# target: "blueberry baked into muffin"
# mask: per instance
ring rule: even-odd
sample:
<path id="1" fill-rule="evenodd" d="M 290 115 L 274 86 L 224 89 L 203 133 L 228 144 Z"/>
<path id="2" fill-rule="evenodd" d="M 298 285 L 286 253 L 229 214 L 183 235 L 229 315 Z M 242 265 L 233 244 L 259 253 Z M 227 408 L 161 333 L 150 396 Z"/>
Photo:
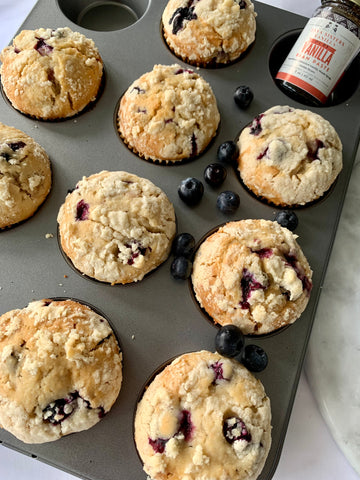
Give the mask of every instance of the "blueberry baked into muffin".
<path id="1" fill-rule="evenodd" d="M 87 306 L 72 300 L 58 300 L 44 299 L 31 302 L 26 308 L 13 310 L 3 314 L 0 319 L 0 425 L 25 443 L 37 443 L 50 442 L 68 434 L 88 429 L 100 421 L 111 408 L 118 396 L 122 381 L 122 354 L 112 329 L 106 320 Z"/>
<path id="2" fill-rule="evenodd" d="M 342 143 L 335 129 L 326 119 L 312 111 L 292 108 L 288 106 L 275 106 L 256 117 L 249 126 L 242 131 L 238 140 L 239 151 L 238 164 L 238 171 L 243 182 L 256 196 L 278 206 L 293 207 L 307 204 L 318 199 L 326 193 L 335 181 L 342 169 Z"/>
<path id="3" fill-rule="evenodd" d="M 214 65 L 226 64 L 237 60 L 243 52 L 245 52 L 255 39 L 256 27 L 256 14 L 251 0 L 169 0 L 162 16 L 163 31 L 165 40 L 171 50 L 180 58 L 186 62 L 204 67 Z"/>
<path id="4" fill-rule="evenodd" d="M 44 120 L 52 120 L 70 117 L 80 112 L 97 97 L 101 84 L 103 73 L 103 63 L 98 50 L 93 41 L 82 34 L 65 27 L 56 29 L 44 28 L 33 30 L 23 30 L 14 39 L 12 45 L 4 48 L 0 55 L 2 64 L 0 72 L 3 89 L 14 108 L 25 114 Z"/>
<path id="5" fill-rule="evenodd" d="M 246 219 L 227 223 L 205 239 L 196 252 L 193 264 L 192 283 L 195 295 L 199 303 L 215 322 L 221 325 L 233 324 L 239 327 L 244 334 L 266 334 L 296 321 L 307 306 L 312 288 L 312 271 L 305 256 L 296 240 L 297 236 L 286 228 L 282 227 L 275 221 Z"/>
<path id="6" fill-rule="evenodd" d="M 263 467 L 271 445 L 271 416 L 270 401 L 265 392 L 262 384 L 242 365 L 236 361 L 207 351 L 200 351 L 184 354 L 176 359 L 157 375 L 147 388 L 136 410 L 134 435 L 137 449 L 144 465 L 145 472 L 154 480 L 220 480 L 233 478 L 239 480 L 256 480 Z"/>
<path id="7" fill-rule="evenodd" d="M 32 216 L 43 202 L 46 198 L 51 188 L 52 178 L 50 162 L 48 155 L 42 147 L 32 138 L 23 132 L 15 128 L 0 123 L 0 229 L 12 226 Z"/>
<path id="8" fill-rule="evenodd" d="M 172 241 L 176 233 L 175 214 L 173 206 L 164 192 L 149 180 L 127 172 L 117 171 L 113 172 L 103 171 L 88 177 L 84 177 L 67 196 L 59 211 L 58 220 L 61 247 L 73 264 L 81 273 L 97 280 L 114 284 L 123 284 L 142 280 L 144 276 L 166 260 L 170 252 Z"/>
<path id="9" fill-rule="evenodd" d="M 138 79 L 133 82 L 122 97 L 118 113 L 118 127 L 121 137 L 130 149 L 145 159 L 165 163 L 174 163 L 196 157 L 202 153 L 216 134 L 220 119 L 217 103 L 211 87 L 198 73 L 175 64 L 173 65 L 155 65 L 152 71 L 144 74 Z"/>

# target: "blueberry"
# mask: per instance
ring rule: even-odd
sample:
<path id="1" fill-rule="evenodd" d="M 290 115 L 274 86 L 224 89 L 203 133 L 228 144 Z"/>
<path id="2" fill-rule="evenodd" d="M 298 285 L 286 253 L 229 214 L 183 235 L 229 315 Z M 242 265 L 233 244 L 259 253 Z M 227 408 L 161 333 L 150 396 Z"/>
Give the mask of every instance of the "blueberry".
<path id="1" fill-rule="evenodd" d="M 233 141 L 226 141 L 220 145 L 217 151 L 217 157 L 218 161 L 234 165 L 239 155 L 239 148 L 237 144 Z"/>
<path id="2" fill-rule="evenodd" d="M 244 348 L 241 359 L 243 365 L 249 370 L 253 372 L 260 372 L 265 369 L 268 363 L 268 357 L 265 351 L 260 347 L 256 345 L 250 344 Z"/>
<path id="3" fill-rule="evenodd" d="M 223 428 L 223 434 L 225 438 L 228 443 L 232 444 L 236 441 L 245 441 L 250 443 L 252 438 L 251 435 L 247 429 L 245 424 L 241 418 L 237 417 L 230 417 L 224 421 Z"/>
<path id="4" fill-rule="evenodd" d="M 232 358 L 241 354 L 243 350 L 244 346 L 244 336 L 241 331 L 237 326 L 230 324 L 221 327 L 218 331 L 215 338 L 215 347 L 217 352 L 221 355 L 227 357 Z"/>
<path id="5" fill-rule="evenodd" d="M 79 201 L 76 206 L 76 215 L 75 220 L 78 221 L 83 221 L 88 219 L 89 213 L 89 204 L 87 204 L 83 199 Z"/>
<path id="6" fill-rule="evenodd" d="M 191 205 L 195 205 L 200 202 L 204 192 L 204 187 L 201 181 L 193 177 L 189 177 L 183 180 L 182 180 L 178 188 L 178 193 L 180 197 L 186 204 Z"/>
<path id="7" fill-rule="evenodd" d="M 243 85 L 238 87 L 237 87 L 234 93 L 234 100 L 238 107 L 242 109 L 244 109 L 248 108 L 254 97 L 254 95 L 252 91 L 248 86 Z"/>
<path id="8" fill-rule="evenodd" d="M 183 29 L 183 25 L 185 20 L 191 21 L 197 19 L 197 15 L 194 12 L 195 6 L 191 6 L 193 7 L 183 7 L 177 8 L 170 19 L 169 24 L 173 23 L 172 32 L 172 33 L 176 35 L 179 31 Z"/>
<path id="9" fill-rule="evenodd" d="M 275 219 L 281 226 L 293 231 L 297 228 L 298 224 L 298 218 L 294 211 L 284 210 L 279 212 L 275 215 Z"/>
<path id="10" fill-rule="evenodd" d="M 227 175 L 227 173 L 226 169 L 222 164 L 218 163 L 212 163 L 214 164 L 210 164 L 205 168 L 204 173 L 204 178 L 207 183 L 211 186 L 213 187 L 217 187 L 221 185 L 224 181 Z"/>
<path id="11" fill-rule="evenodd" d="M 179 280 L 183 280 L 187 279 L 191 275 L 192 267 L 192 262 L 187 258 L 183 256 L 178 256 L 180 257 L 175 257 L 172 263 L 170 268 L 171 274 L 175 279 Z"/>
<path id="12" fill-rule="evenodd" d="M 182 233 L 177 235 L 174 240 L 172 246 L 172 252 L 174 256 L 178 257 L 182 256 L 190 259 L 194 251 L 195 245 L 195 240 L 193 236 L 189 233 Z"/>
<path id="13" fill-rule="evenodd" d="M 222 213 L 229 214 L 233 213 L 239 208 L 240 202 L 240 198 L 238 194 L 234 192 L 230 191 L 224 191 L 219 194 L 216 205 Z"/>

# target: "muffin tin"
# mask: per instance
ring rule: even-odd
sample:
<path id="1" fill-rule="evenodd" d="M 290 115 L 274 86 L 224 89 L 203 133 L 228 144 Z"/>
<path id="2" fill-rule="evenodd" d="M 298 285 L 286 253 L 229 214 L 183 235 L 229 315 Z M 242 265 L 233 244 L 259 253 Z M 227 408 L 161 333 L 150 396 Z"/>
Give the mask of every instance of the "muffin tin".
<path id="1" fill-rule="evenodd" d="M 236 63 L 221 68 L 197 70 L 213 87 L 221 116 L 221 124 L 217 135 L 203 156 L 181 165 L 171 166 L 157 165 L 139 158 L 127 149 L 117 134 L 114 118 L 119 99 L 132 81 L 153 68 L 156 63 L 186 65 L 169 51 L 161 36 L 161 15 L 167 1 L 135 0 L 91 3 L 79 0 L 39 0 L 21 28 L 56 27 L 69 26 L 94 40 L 104 61 L 106 76 L 103 92 L 94 106 L 76 117 L 59 122 L 44 122 L 31 119 L 14 110 L 4 97 L 0 98 L 0 121 L 24 131 L 44 147 L 52 161 L 53 187 L 47 200 L 34 216 L 18 226 L 1 232 L 2 262 L 0 277 L 1 313 L 26 306 L 31 300 L 49 297 L 72 297 L 88 303 L 103 312 L 113 326 L 123 348 L 124 362 L 124 381 L 119 397 L 108 415 L 92 428 L 47 444 L 31 445 L 24 444 L 4 430 L 0 431 L 0 443 L 85 479 L 108 480 L 123 478 L 146 479 L 133 440 L 133 418 L 137 400 L 146 381 L 157 368 L 176 355 L 202 349 L 214 350 L 215 326 L 205 318 L 192 296 L 190 283 L 173 280 L 170 274 L 171 257 L 155 271 L 138 283 L 122 286 L 111 286 L 82 277 L 63 258 L 57 239 L 57 213 L 67 193 L 81 178 L 103 170 L 124 170 L 147 178 L 164 190 L 176 209 L 178 232 L 191 232 L 198 241 L 216 226 L 228 221 L 246 218 L 273 219 L 278 210 L 257 200 L 242 187 L 236 174 L 229 169 L 227 179 L 220 189 L 213 190 L 206 183 L 204 197 L 198 206 L 190 208 L 179 199 L 176 189 L 182 179 L 192 175 L 202 180 L 205 167 L 216 160 L 217 147 L 224 141 L 236 138 L 240 130 L 258 114 L 277 104 L 308 108 L 321 114 L 333 124 L 343 143 L 344 167 L 334 187 L 322 200 L 299 210 L 298 241 L 314 272 L 311 298 L 305 312 L 292 326 L 270 335 L 247 339 L 245 343 L 256 343 L 265 349 L 269 357 L 268 367 L 256 376 L 262 381 L 272 404 L 272 446 L 265 466 L 259 478 L 269 480 L 275 471 L 280 456 L 319 296 L 359 140 L 360 91 L 352 75 L 345 76 L 329 106 L 321 108 L 307 107 L 291 99 L 276 86 L 272 76 L 306 22 L 305 18 L 256 2 L 257 22 L 256 40 L 247 53 Z M 221 190 L 234 190 L 241 196 L 241 205 L 235 215 L 224 216 L 216 207 L 216 199 Z M 243 83 L 252 87 L 255 97 L 249 109 L 241 111 L 232 99 L 235 88 Z M 358 68 L 359 61 L 352 68 Z"/>

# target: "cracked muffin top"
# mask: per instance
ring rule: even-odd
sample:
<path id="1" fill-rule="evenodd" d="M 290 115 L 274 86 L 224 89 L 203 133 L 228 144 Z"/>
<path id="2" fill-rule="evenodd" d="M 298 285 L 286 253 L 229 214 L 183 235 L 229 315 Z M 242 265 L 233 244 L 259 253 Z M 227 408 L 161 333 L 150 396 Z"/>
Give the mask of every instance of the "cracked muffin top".
<path id="1" fill-rule="evenodd" d="M 144 74 L 132 83 L 121 99 L 118 115 L 118 129 L 124 141 L 130 149 L 145 159 L 167 163 L 174 163 L 196 157 L 202 153 L 216 134 L 220 119 L 215 97 L 210 85 L 198 74 L 191 70 L 182 68 L 179 64 L 171 65 L 155 65 L 152 71 Z"/>
<path id="2" fill-rule="evenodd" d="M 271 416 L 270 401 L 265 392 L 262 384 L 242 365 L 235 360 L 225 358 L 216 353 L 205 351 L 199 351 L 181 355 L 160 372 L 146 389 L 138 405 L 135 418 L 135 438 L 136 446 L 144 464 L 144 470 L 154 480 L 222 480 L 226 479 L 255 480 L 262 470 L 270 448 L 271 440 Z"/>
<path id="3" fill-rule="evenodd" d="M 221 325 L 233 324 L 239 327 L 244 334 L 262 334 L 269 333 L 293 322 L 301 315 L 308 303 L 312 287 L 312 271 L 305 256 L 296 240 L 297 236 L 287 229 L 280 226 L 276 221 L 247 219 L 227 223 L 205 239 L 196 252 L 193 265 L 192 280 L 195 295 L 199 303 L 215 322 Z"/>
<path id="4" fill-rule="evenodd" d="M 4 48 L 0 55 L 2 65 L 0 70 L 2 83 L 5 94 L 15 108 L 25 114 L 41 119 L 52 120 L 70 117 L 82 111 L 90 102 L 95 100 L 100 88 L 103 72 L 103 64 L 98 50 L 92 40 L 77 32 L 73 32 L 69 27 L 53 29 L 40 28 L 35 30 L 23 30 L 14 39 L 12 45 Z"/>
<path id="5" fill-rule="evenodd" d="M 150 181 L 130 173 L 119 171 L 115 172 L 103 171 L 88 177 L 84 177 L 66 198 L 59 211 L 58 218 L 61 247 L 76 268 L 82 273 L 97 280 L 114 284 L 119 283 L 123 284 L 138 281 L 167 259 L 176 230 L 174 207 L 164 192 Z"/>
<path id="6" fill-rule="evenodd" d="M 256 14 L 251 0 L 169 0 L 163 13 L 162 18 L 164 37 L 170 49 L 185 62 L 205 67 L 214 64 L 225 64 L 236 61 L 255 39 L 256 25 Z"/>
<path id="7" fill-rule="evenodd" d="M 254 194 L 278 206 L 293 207 L 306 204 L 316 200 L 325 194 L 334 182 L 342 169 L 343 164 L 342 153 L 342 143 L 335 129 L 325 118 L 309 110 L 297 109 L 286 106 L 274 106 L 256 117 L 251 124 L 242 131 L 238 140 L 239 151 L 238 168 L 242 181 Z"/>
<path id="8" fill-rule="evenodd" d="M 32 216 L 38 208 L 45 200 L 51 188 L 51 168 L 48 156 L 44 149 L 32 138 L 16 128 L 5 125 L 0 122 L 0 229 L 14 225 Z"/>
<path id="9" fill-rule="evenodd" d="M 13 310 L 3 314 L 0 319 L 0 425 L 25 443 L 40 443 L 54 441 L 65 435 L 88 429 L 97 423 L 112 407 L 120 391 L 122 380 L 122 353 L 108 321 L 88 307 L 76 301 L 43 299 L 31 302 L 26 308 Z"/>

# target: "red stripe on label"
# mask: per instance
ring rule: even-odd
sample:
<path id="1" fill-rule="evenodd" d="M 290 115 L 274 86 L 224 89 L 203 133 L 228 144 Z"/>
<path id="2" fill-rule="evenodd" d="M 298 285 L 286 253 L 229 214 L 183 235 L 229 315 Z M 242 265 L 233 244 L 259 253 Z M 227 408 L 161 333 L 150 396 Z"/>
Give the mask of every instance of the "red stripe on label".
<path id="1" fill-rule="evenodd" d="M 290 74 L 283 72 L 278 72 L 277 76 L 276 74 L 276 79 L 279 79 L 290 83 L 302 89 L 316 98 L 323 103 L 325 103 L 327 98 L 322 92 L 307 82 L 296 77 Z"/>

